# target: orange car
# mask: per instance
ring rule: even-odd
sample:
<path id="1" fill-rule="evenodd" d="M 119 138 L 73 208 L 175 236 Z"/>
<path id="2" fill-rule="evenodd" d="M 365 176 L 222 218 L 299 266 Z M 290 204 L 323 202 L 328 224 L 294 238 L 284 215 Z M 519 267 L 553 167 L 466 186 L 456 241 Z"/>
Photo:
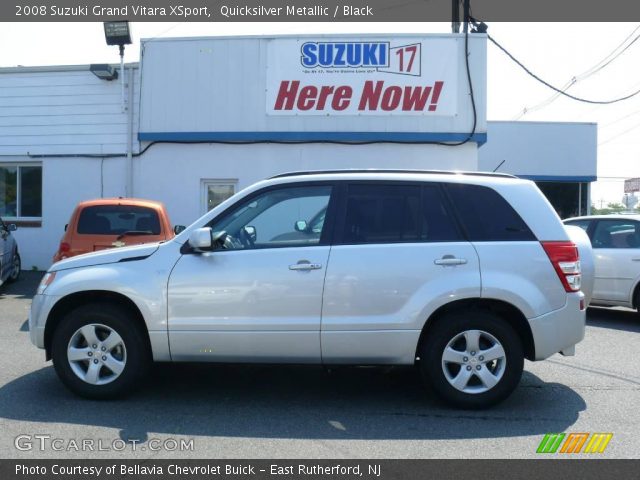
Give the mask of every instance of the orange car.
<path id="1" fill-rule="evenodd" d="M 127 198 L 114 198 L 92 200 L 79 203 L 72 214 L 70 221 L 65 227 L 65 232 L 61 240 L 59 248 L 53 258 L 54 262 L 77 255 L 117 247 L 162 241 L 170 239 L 185 227 L 177 226 L 172 229 L 167 212 L 163 204 L 155 201 Z"/>

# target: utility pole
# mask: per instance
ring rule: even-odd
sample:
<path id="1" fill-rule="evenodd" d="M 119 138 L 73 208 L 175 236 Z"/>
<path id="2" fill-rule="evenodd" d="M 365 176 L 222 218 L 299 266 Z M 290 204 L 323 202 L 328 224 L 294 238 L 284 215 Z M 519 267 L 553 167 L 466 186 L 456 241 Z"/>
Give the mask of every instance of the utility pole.
<path id="1" fill-rule="evenodd" d="M 452 33 L 460 33 L 460 0 L 452 0 Z"/>

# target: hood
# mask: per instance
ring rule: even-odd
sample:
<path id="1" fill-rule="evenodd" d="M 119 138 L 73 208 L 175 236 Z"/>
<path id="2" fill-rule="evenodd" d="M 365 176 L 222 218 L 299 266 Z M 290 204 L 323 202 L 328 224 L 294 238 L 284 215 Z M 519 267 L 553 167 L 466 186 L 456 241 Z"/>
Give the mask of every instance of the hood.
<path id="1" fill-rule="evenodd" d="M 73 257 L 55 263 L 49 268 L 49 272 L 99 265 L 128 261 L 133 261 L 145 259 L 157 251 L 159 247 L 159 243 L 154 243 L 144 244 L 126 247 L 116 248 L 89 253 Z"/>

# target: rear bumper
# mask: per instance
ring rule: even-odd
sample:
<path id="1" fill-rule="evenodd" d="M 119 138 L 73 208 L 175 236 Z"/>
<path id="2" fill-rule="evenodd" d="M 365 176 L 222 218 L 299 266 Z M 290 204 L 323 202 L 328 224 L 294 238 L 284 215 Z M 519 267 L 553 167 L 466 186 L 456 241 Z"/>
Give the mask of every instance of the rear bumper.
<path id="1" fill-rule="evenodd" d="M 535 360 L 543 360 L 556 353 L 561 352 L 566 355 L 572 355 L 575 351 L 575 345 L 583 339 L 585 334 L 586 309 L 580 311 L 580 302 L 585 296 L 580 292 L 567 294 L 567 302 L 563 308 L 529 320 L 535 347 Z"/>

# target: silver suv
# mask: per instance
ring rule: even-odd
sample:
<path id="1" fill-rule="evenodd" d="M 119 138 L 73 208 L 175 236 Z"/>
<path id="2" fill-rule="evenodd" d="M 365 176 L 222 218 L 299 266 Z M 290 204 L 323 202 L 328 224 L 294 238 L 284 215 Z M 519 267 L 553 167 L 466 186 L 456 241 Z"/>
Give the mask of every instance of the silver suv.
<path id="1" fill-rule="evenodd" d="M 284 174 L 255 184 L 215 208 L 170 241 L 89 254 L 58 262 L 46 273 L 33 300 L 29 321 L 32 343 L 45 349 L 63 383 L 77 394 L 94 399 L 119 396 L 139 383 L 151 361 L 251 362 L 338 365 L 417 365 L 432 390 L 449 404 L 466 408 L 488 407 L 506 398 L 520 382 L 524 359 L 541 360 L 559 352 L 570 356 L 584 335 L 585 309 L 578 252 L 549 203 L 532 182 L 502 175 L 404 171 L 337 171 Z"/>

